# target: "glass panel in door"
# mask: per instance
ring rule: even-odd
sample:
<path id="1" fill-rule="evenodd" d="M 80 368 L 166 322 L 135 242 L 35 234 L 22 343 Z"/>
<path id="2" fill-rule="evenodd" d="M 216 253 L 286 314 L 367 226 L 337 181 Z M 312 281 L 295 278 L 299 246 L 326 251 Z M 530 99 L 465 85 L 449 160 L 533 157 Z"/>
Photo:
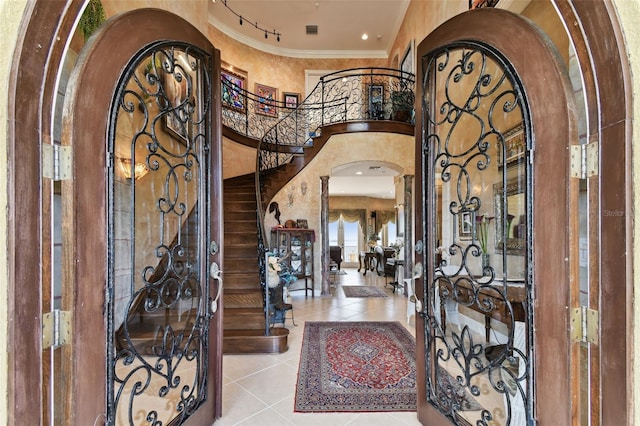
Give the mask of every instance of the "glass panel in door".
<path id="1" fill-rule="evenodd" d="M 532 354 L 530 305 L 532 285 L 529 269 L 531 255 L 531 219 L 528 156 L 529 130 L 521 92 L 516 78 L 495 53 L 478 44 L 453 44 L 434 53 L 423 63 L 429 88 L 425 90 L 425 134 L 423 144 L 425 199 L 429 206 L 426 224 L 427 250 L 424 259 L 429 275 L 425 277 L 427 309 L 425 325 L 427 368 L 427 398 L 432 405 L 455 424 L 525 425 L 532 412 L 531 369 Z"/>
<path id="2" fill-rule="evenodd" d="M 110 138 L 114 160 L 111 181 L 109 226 L 110 248 L 108 298 L 109 339 L 112 343 L 109 352 L 108 424 L 121 425 L 154 424 L 182 424 L 206 398 L 208 360 L 209 290 L 207 267 L 208 215 L 208 153 L 209 81 L 207 58 L 200 52 L 179 44 L 159 44 L 137 57 L 119 87 L 112 113 L 112 133 Z"/>

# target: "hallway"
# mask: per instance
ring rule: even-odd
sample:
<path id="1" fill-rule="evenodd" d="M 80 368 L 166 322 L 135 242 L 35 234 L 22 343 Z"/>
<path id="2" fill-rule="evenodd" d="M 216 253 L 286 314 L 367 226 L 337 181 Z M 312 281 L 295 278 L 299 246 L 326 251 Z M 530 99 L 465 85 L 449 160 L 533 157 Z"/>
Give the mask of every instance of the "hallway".
<path id="1" fill-rule="evenodd" d="M 316 283 L 316 298 L 305 298 L 303 290 L 290 292 L 297 326 L 293 326 L 288 318 L 286 326 L 290 331 L 288 352 L 275 355 L 225 355 L 223 359 L 223 417 L 215 424 L 224 426 L 239 425 L 273 426 L 292 425 L 365 425 L 369 426 L 384 425 L 420 425 L 415 412 L 363 413 L 294 413 L 293 409 L 299 360 L 305 321 L 398 321 L 415 336 L 414 319 L 408 325 L 406 316 L 408 299 L 397 292 L 393 294 L 391 286 L 385 286 L 385 278 L 369 273 L 365 277 L 355 269 L 348 268 L 345 275 L 336 275 L 336 288 L 332 287 L 333 295 L 320 297 L 320 283 Z M 346 298 L 340 285 L 369 285 L 384 288 L 389 297 Z"/>

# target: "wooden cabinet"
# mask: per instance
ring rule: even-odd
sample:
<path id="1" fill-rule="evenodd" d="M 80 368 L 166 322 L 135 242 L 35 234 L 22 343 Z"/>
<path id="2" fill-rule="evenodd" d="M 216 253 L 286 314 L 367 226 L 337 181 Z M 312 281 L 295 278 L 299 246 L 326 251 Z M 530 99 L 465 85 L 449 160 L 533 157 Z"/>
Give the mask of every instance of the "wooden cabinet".
<path id="1" fill-rule="evenodd" d="M 314 280 L 314 251 L 315 233 L 313 230 L 292 228 L 272 228 L 271 235 L 271 251 L 277 254 L 280 258 L 282 263 L 290 273 L 295 275 L 300 279 L 304 280 L 305 297 L 310 290 L 313 298 L 315 289 Z M 291 288 L 288 291 L 301 290 L 303 289 Z"/>

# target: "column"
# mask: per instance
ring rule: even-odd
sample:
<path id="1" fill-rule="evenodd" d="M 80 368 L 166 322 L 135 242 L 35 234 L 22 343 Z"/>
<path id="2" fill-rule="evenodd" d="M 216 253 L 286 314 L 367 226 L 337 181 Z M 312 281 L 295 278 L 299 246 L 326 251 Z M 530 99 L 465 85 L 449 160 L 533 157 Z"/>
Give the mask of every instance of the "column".
<path id="1" fill-rule="evenodd" d="M 414 239 L 413 230 L 413 212 L 414 208 L 413 201 L 413 175 L 404 175 L 404 250 L 405 256 L 404 277 L 406 279 L 413 279 L 413 273 L 414 253 L 413 244 Z"/>
<path id="2" fill-rule="evenodd" d="M 322 244 L 321 247 L 321 263 L 322 285 L 321 295 L 330 295 L 329 267 L 330 262 L 329 245 L 329 225 L 328 221 L 329 207 L 329 176 L 320 176 L 321 182 L 321 217 L 320 232 Z"/>

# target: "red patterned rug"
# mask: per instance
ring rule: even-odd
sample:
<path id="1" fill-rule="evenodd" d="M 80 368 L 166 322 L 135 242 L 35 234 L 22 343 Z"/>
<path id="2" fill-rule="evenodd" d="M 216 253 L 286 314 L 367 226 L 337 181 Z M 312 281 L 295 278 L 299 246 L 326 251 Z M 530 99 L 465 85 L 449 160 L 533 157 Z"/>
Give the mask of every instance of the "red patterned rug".
<path id="1" fill-rule="evenodd" d="M 305 326 L 295 400 L 295 412 L 369 412 L 392 411 L 416 411 L 416 385 L 415 338 L 398 322 L 306 322 Z"/>

